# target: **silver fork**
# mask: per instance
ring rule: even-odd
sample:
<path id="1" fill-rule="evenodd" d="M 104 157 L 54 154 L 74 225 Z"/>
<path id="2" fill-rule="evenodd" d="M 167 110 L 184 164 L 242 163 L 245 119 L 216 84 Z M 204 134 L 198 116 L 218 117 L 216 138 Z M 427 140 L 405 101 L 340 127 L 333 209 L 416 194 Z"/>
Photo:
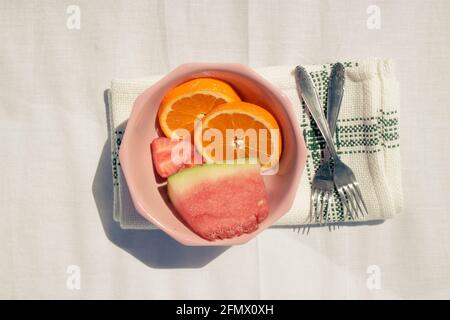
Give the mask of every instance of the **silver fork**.
<path id="1" fill-rule="evenodd" d="M 334 189 L 334 185 L 333 172 L 330 153 L 325 149 L 322 163 L 316 172 L 312 181 L 311 190 L 311 202 L 309 216 L 309 223 L 318 222 L 322 224 L 324 216 L 329 209 Z M 334 134 L 336 127 L 336 123 L 344 91 L 345 73 L 345 67 L 340 63 L 336 63 L 333 67 L 330 75 L 328 87 L 327 121 L 332 134 Z M 329 223 L 329 215 L 327 215 L 326 222 Z"/>
<path id="2" fill-rule="evenodd" d="M 341 161 L 336 151 L 331 132 L 326 119 L 318 96 L 308 72 L 302 66 L 296 66 L 295 73 L 296 81 L 298 86 L 299 92 L 315 121 L 324 138 L 328 149 L 334 161 L 334 182 L 342 203 L 350 217 L 352 212 L 358 217 L 360 212 L 362 216 L 367 214 L 367 208 L 364 202 L 361 191 L 354 175 L 351 169 Z"/>

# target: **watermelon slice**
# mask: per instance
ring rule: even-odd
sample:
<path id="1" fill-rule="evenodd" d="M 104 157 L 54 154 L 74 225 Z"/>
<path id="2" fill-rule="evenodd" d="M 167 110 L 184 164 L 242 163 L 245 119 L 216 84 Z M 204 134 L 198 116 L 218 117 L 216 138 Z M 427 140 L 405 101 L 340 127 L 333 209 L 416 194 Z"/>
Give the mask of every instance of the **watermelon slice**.
<path id="1" fill-rule="evenodd" d="M 230 238 L 255 231 L 259 223 L 267 217 L 269 212 L 268 195 L 261 175 L 259 165 L 255 164 L 207 164 L 180 171 L 168 178 L 168 195 L 178 213 L 192 230 L 205 239 L 210 240 Z"/>
<path id="2" fill-rule="evenodd" d="M 194 165 L 203 163 L 203 160 L 200 154 L 196 152 L 194 146 L 189 141 L 183 140 L 175 140 L 163 137 L 160 137 L 153 140 L 151 144 L 151 151 L 154 165 L 157 172 L 161 177 L 165 178 L 175 173 L 184 168 L 189 168 L 194 166 Z"/>

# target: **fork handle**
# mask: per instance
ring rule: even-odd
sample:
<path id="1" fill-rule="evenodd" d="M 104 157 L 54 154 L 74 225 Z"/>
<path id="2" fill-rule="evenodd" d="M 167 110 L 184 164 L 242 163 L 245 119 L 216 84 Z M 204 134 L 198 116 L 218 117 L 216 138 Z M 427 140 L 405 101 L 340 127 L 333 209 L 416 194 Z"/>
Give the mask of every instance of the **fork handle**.
<path id="1" fill-rule="evenodd" d="M 339 159 L 333 141 L 332 135 L 326 119 L 317 93 L 311 78 L 308 72 L 301 66 L 297 66 L 295 69 L 295 76 L 297 85 L 297 89 L 300 95 L 305 102 L 305 103 L 316 123 L 323 136 L 332 157 L 337 160 Z"/>
<path id="2" fill-rule="evenodd" d="M 332 136 L 336 135 L 336 125 L 344 92 L 345 76 L 345 68 L 342 63 L 338 62 L 332 68 L 329 79 L 328 90 L 327 120 Z M 327 148 L 324 151 L 324 161 L 329 161 L 331 156 Z"/>
<path id="3" fill-rule="evenodd" d="M 332 68 L 329 81 L 328 92 L 327 118 L 330 131 L 333 136 L 336 130 L 336 124 L 344 92 L 345 76 L 345 69 L 343 63 L 337 62 Z"/>

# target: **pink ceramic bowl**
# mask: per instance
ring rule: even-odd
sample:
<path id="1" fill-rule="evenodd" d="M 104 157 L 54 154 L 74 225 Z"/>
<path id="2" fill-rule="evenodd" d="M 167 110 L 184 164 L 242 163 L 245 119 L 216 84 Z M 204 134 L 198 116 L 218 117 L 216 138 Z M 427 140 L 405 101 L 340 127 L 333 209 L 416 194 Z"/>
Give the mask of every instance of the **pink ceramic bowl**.
<path id="1" fill-rule="evenodd" d="M 283 92 L 247 66 L 236 64 L 216 64 L 195 63 L 181 65 L 141 94 L 136 100 L 120 148 L 120 163 L 126 179 L 134 205 L 141 215 L 184 245 L 223 246 L 243 244 L 271 225 L 281 217 L 291 208 L 306 161 L 306 147 L 290 101 Z M 270 212 L 267 219 L 263 221 L 255 232 L 230 239 L 208 241 L 200 237 L 188 228 L 175 214 L 168 198 L 166 184 L 158 177 L 153 168 L 149 144 L 154 138 L 161 135 L 158 126 L 157 114 L 160 103 L 167 91 L 184 82 L 199 77 L 211 77 L 220 79 L 230 84 L 237 92 L 243 100 L 259 105 L 269 110 L 276 118 L 282 131 L 283 147 L 278 174 L 264 177 L 269 197 Z"/>

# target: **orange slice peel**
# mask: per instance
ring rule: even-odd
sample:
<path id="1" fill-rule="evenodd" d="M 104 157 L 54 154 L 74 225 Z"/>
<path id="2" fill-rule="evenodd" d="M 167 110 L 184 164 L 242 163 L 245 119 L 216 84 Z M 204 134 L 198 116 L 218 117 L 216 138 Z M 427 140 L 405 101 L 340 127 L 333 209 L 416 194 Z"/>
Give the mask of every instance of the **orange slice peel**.
<path id="1" fill-rule="evenodd" d="M 240 101 L 240 98 L 231 86 L 221 80 L 210 78 L 198 78 L 186 82 L 172 89 L 166 94 L 161 103 L 158 114 L 159 124 L 164 134 L 170 138 L 176 137 L 181 138 L 188 133 L 192 136 L 196 119 L 200 120 L 213 109 L 223 103 Z"/>

